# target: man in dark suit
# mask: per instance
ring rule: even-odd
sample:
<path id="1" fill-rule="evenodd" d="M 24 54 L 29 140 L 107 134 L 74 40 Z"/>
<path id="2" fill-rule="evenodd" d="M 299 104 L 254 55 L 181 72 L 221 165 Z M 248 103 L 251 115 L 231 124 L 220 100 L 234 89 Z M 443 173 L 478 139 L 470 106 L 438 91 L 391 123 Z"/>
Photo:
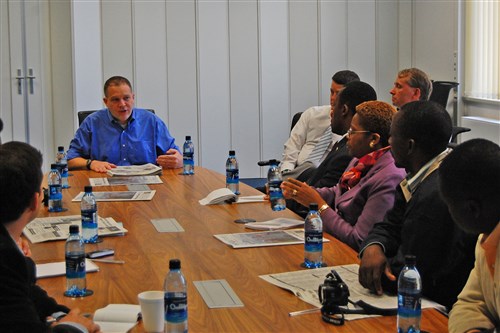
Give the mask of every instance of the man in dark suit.
<path id="1" fill-rule="evenodd" d="M 441 162 L 449 152 L 447 145 L 452 129 L 450 116 L 444 108 L 434 102 L 416 101 L 404 105 L 399 112 L 395 114 L 391 127 L 390 143 L 396 165 L 405 168 L 408 174 L 397 189 L 394 207 L 388 211 L 382 222 L 375 224 L 371 232 L 361 245 L 359 279 L 363 286 L 379 294 L 385 291 L 397 292 L 397 278 L 404 264 L 405 255 L 415 255 L 417 259 L 417 267 L 422 278 L 423 295 L 449 308 L 456 300 L 465 283 L 474 263 L 474 247 L 477 236 L 467 235 L 454 224 L 447 207 L 439 192 L 439 175 L 437 171 Z"/>
<path id="2" fill-rule="evenodd" d="M 5 333 L 12 332 L 25 332 L 36 333 L 41 332 L 92 333 L 99 332 L 101 328 L 90 320 L 79 314 L 79 310 L 70 310 L 63 305 L 58 304 L 53 298 L 49 297 L 45 291 L 35 284 L 36 275 L 34 260 L 24 255 L 30 252 L 21 245 L 20 238 L 24 227 L 37 216 L 42 199 L 41 183 L 43 176 L 41 169 L 42 163 L 42 157 L 39 151 L 25 143 L 17 142 L 8 142 L 0 146 L 0 254 L 0 330 Z"/>
<path id="3" fill-rule="evenodd" d="M 317 188 L 324 187 L 331 187 L 337 184 L 341 176 L 352 158 L 349 153 L 346 145 L 347 141 L 346 134 L 350 127 L 352 119 L 355 114 L 356 106 L 366 101 L 376 100 L 377 96 L 375 90 L 367 83 L 360 81 L 355 81 L 347 84 L 340 92 L 337 97 L 330 114 L 332 132 L 343 137 L 335 144 L 330 152 L 325 159 L 309 177 L 305 179 L 299 176 L 297 179 L 305 182 L 309 185 Z M 287 200 L 287 207 L 302 216 L 307 214 L 308 208 L 304 207 L 293 200 Z"/>

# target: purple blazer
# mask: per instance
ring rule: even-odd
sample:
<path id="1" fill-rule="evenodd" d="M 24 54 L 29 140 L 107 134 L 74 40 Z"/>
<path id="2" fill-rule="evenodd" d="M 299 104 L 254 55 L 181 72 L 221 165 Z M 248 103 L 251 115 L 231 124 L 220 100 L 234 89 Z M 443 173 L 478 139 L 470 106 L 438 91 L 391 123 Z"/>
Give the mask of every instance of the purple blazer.
<path id="1" fill-rule="evenodd" d="M 331 234 L 357 251 L 358 251 L 362 242 L 371 230 L 375 223 L 382 221 L 387 211 L 393 207 L 395 195 L 396 187 L 403 179 L 406 175 L 405 169 L 396 168 L 392 153 L 388 151 L 378 159 L 366 175 L 361 178 L 358 184 L 349 190 L 342 194 L 341 193 L 339 184 L 329 188 L 316 188 L 318 192 L 331 208 L 325 210 L 322 214 L 323 230 Z M 354 158 L 350 163 L 346 170 L 350 169 L 358 159 Z"/>

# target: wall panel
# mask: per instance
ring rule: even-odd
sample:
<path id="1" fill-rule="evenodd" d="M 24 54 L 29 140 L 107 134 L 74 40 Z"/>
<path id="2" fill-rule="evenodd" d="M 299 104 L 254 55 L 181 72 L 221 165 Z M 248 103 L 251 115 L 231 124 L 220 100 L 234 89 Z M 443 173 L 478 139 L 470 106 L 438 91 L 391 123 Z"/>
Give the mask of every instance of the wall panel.
<path id="1" fill-rule="evenodd" d="M 198 45 L 199 67 L 199 107 L 201 128 L 200 133 L 200 149 L 201 153 L 200 162 L 206 167 L 221 172 L 225 171 L 225 162 L 229 149 L 233 148 L 230 136 L 230 116 L 229 61 L 228 2 L 198 1 Z M 238 157 L 244 152 L 236 152 Z"/>
<path id="2" fill-rule="evenodd" d="M 259 174 L 261 170 L 257 163 L 260 159 L 261 142 L 260 137 L 259 68 L 258 28 L 258 7 L 257 0 L 241 2 L 229 2 L 229 38 L 230 56 L 229 60 L 230 72 L 230 99 L 231 139 L 232 147 L 237 150 L 241 178 L 252 177 Z"/>
<path id="3" fill-rule="evenodd" d="M 291 1 L 289 4 L 289 11 L 290 15 L 289 20 L 290 58 L 290 74 L 291 118 L 297 112 L 303 111 L 313 105 L 317 105 L 320 103 L 319 94 L 319 54 L 318 44 L 319 40 L 318 31 L 318 4 L 316 0 L 307 0 L 305 1 Z"/>
<path id="4" fill-rule="evenodd" d="M 183 143 L 186 135 L 191 135 L 195 148 L 195 164 L 199 165 L 200 148 L 199 135 L 198 131 L 199 127 L 198 111 L 197 78 L 196 20 L 195 4 L 194 0 L 186 0 L 181 2 L 177 1 L 166 1 L 167 65 L 167 90 L 164 91 L 168 96 L 168 124 L 170 132 L 176 139 L 177 143 L 180 147 Z"/>
<path id="5" fill-rule="evenodd" d="M 263 159 L 281 158 L 284 143 L 289 136 L 289 119 L 291 111 L 290 98 L 289 50 L 288 6 L 287 2 L 278 2 L 270 0 L 260 2 L 260 29 L 259 33 L 260 45 L 261 71 L 261 107 L 262 113 L 261 132 L 263 145 L 261 154 Z"/>
<path id="6" fill-rule="evenodd" d="M 116 75 L 120 75 L 128 78 L 135 87 L 134 69 L 135 63 L 133 45 L 133 31 L 132 27 L 134 23 L 132 12 L 132 0 L 124 0 L 122 1 L 101 1 L 102 51 L 103 75 L 103 83 L 110 77 Z"/>
<path id="7" fill-rule="evenodd" d="M 164 121 L 168 124 L 167 85 L 167 60 L 166 43 L 167 39 L 165 26 L 166 18 L 165 2 L 147 2 L 135 2 L 133 6 L 133 22 L 134 60 L 135 96 L 135 105 L 138 107 L 154 109 L 156 114 Z"/>
<path id="8" fill-rule="evenodd" d="M 319 93 L 321 97 L 320 102 L 321 106 L 330 104 L 330 94 L 331 78 L 337 71 L 347 69 L 356 71 L 356 68 L 348 68 L 347 49 L 347 35 L 345 32 L 347 28 L 347 1 L 328 1 L 319 3 L 320 20 L 319 25 L 320 43 L 319 47 L 320 57 L 320 80 Z"/>

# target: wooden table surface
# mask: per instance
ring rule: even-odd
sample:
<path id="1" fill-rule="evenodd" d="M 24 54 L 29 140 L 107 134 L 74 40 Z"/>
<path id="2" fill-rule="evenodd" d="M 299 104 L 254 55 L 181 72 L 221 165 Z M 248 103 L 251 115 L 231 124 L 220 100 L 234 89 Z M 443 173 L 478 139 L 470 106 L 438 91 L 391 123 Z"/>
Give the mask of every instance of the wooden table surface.
<path id="1" fill-rule="evenodd" d="M 197 166 L 193 176 L 182 176 L 179 170 L 164 170 L 162 177 L 163 184 L 148 185 L 157 192 L 151 201 L 131 202 L 98 202 L 98 214 L 103 217 L 111 217 L 123 223 L 128 232 L 125 236 L 104 237 L 102 243 L 86 245 L 86 251 L 109 247 L 115 249 L 115 259 L 125 260 L 125 265 L 97 263 L 100 268 L 99 272 L 87 274 L 87 287 L 95 292 L 93 296 L 77 299 L 64 297 L 65 277 L 39 279 L 38 283 L 59 302 L 71 308 L 79 308 L 84 312 L 92 312 L 111 303 L 123 303 L 138 304 L 137 294 L 146 290 L 162 290 L 164 278 L 168 270 L 169 258 L 180 258 L 182 265 L 182 270 L 188 282 L 188 325 L 191 332 L 396 332 L 396 316 L 380 317 L 346 322 L 345 326 L 335 327 L 322 321 L 319 313 L 290 317 L 289 312 L 313 308 L 291 293 L 262 280 L 259 275 L 299 270 L 303 257 L 303 245 L 295 245 L 239 249 L 233 249 L 214 238 L 215 234 L 251 232 L 242 225 L 232 222 L 239 218 L 252 218 L 263 221 L 279 217 L 297 217 L 292 211 L 273 212 L 268 203 L 226 204 L 222 205 L 202 206 L 197 201 L 212 191 L 225 186 L 224 175 Z M 241 308 L 209 309 L 194 286 L 193 281 L 209 280 L 225 279 L 245 305 Z M 63 190 L 64 207 L 69 209 L 64 215 L 80 214 L 79 203 L 70 201 L 89 184 L 88 177 L 105 177 L 105 175 L 87 171 L 72 171 L 73 176 L 69 177 L 70 188 Z M 324 244 L 323 258 L 329 266 L 353 263 L 359 263 L 355 252 L 347 246 L 325 233 L 330 242 Z M 64 241 L 31 244 L 34 261 L 38 263 L 64 261 Z M 435 310 L 423 310 L 421 329 L 430 332 L 447 332 L 447 318 Z M 179 233 L 158 233 L 149 220 L 153 218 L 175 218 L 186 231 Z M 241 195 L 254 195 L 260 192 L 244 184 L 240 184 Z M 125 186 L 95 187 L 93 191 L 127 190 Z M 41 208 L 39 216 L 58 216 L 62 213 L 48 213 L 46 208 Z M 140 327 L 132 331 L 143 331 Z"/>

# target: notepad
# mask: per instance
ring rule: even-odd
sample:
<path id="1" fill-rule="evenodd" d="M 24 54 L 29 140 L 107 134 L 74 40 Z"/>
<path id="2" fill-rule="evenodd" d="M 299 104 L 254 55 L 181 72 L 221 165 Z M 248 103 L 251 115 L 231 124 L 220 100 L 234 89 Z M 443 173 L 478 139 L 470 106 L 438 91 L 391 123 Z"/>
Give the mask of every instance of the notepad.
<path id="1" fill-rule="evenodd" d="M 195 286 L 209 308 L 239 307 L 243 307 L 244 305 L 230 286 L 226 280 L 209 280 L 205 281 L 195 281 L 193 282 Z"/>
<path id="2" fill-rule="evenodd" d="M 37 274 L 37 278 L 42 278 L 58 276 L 65 275 L 66 273 L 66 269 L 65 262 L 63 261 L 61 262 L 57 262 L 41 264 L 37 264 L 36 267 Z M 86 259 L 86 272 L 88 273 L 95 272 L 99 271 L 99 267 L 95 263 L 88 259 Z"/>

